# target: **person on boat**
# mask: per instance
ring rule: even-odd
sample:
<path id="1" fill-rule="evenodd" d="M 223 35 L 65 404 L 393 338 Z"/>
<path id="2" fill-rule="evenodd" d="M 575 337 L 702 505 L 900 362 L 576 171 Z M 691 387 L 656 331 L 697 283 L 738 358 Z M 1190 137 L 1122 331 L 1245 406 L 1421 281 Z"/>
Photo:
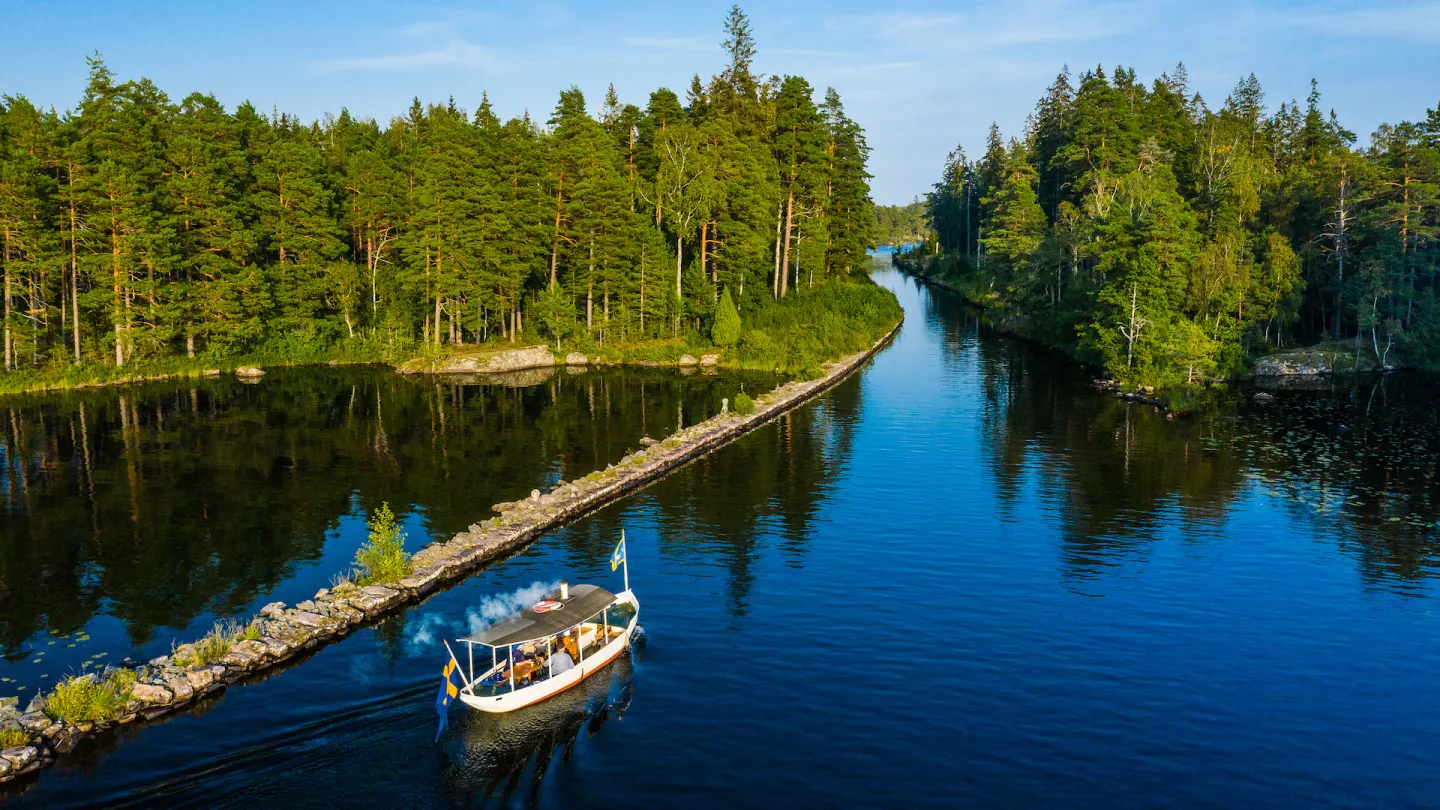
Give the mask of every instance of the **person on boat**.
<path id="1" fill-rule="evenodd" d="M 550 675 L 553 677 L 571 669 L 575 666 L 574 660 L 566 649 L 563 643 L 557 642 L 554 651 L 550 657 Z"/>

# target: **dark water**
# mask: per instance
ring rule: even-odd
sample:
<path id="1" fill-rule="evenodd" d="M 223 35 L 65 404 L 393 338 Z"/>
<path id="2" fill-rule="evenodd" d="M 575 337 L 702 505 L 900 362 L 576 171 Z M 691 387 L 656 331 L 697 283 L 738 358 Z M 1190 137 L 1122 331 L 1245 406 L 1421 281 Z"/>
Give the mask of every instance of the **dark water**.
<path id="1" fill-rule="evenodd" d="M 1183 806 L 1429 806 L 1440 802 L 1436 629 L 1436 385 L 1418 376 L 1308 392 L 1281 392 L 1266 406 L 1239 392 L 1206 417 L 1178 421 L 1094 392 L 1083 372 L 1042 349 L 990 333 L 954 301 L 884 272 L 908 312 L 903 333 L 865 372 L 816 402 L 406 612 L 259 683 L 233 688 L 200 711 L 86 747 L 43 776 L 20 804 L 354 806 Z M 642 602 L 643 654 L 611 668 L 584 691 L 500 719 L 453 713 L 451 733 L 432 745 L 440 637 L 459 635 L 486 598 L 562 577 L 619 586 L 605 561 L 622 525 L 630 537 L 631 581 Z"/>
<path id="2" fill-rule="evenodd" d="M 364 514 L 383 501 L 390 501 L 407 525 L 411 549 L 490 516 L 489 506 L 616 462 L 648 432 L 660 436 L 710 415 L 747 382 L 752 392 L 773 386 L 768 375 L 681 375 L 673 370 L 538 370 L 481 379 L 406 378 L 377 368 L 274 369 L 257 385 L 230 378 L 49 396 L 0 398 L 0 679 L 0 695 L 34 693 L 70 673 L 125 657 L 150 658 L 205 633 L 218 617 L 252 614 L 268 600 L 305 600 L 348 566 L 365 533 Z"/>

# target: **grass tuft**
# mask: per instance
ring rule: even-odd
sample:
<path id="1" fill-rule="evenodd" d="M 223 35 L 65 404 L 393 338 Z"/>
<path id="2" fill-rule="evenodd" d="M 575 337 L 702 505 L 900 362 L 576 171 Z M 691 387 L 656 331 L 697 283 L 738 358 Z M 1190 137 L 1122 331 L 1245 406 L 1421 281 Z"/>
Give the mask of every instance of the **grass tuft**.
<path id="1" fill-rule="evenodd" d="M 28 733 L 25 729 L 17 727 L 0 729 L 0 749 L 5 749 L 21 747 L 27 745 L 30 741 L 30 737 Z"/>
<path id="2" fill-rule="evenodd" d="M 93 676 L 72 676 L 58 683 L 50 694 L 45 697 L 44 710 L 51 718 L 71 725 L 83 722 L 101 722 L 113 720 L 119 715 L 130 698 L 137 677 L 131 669 L 117 669 L 104 679 Z"/>

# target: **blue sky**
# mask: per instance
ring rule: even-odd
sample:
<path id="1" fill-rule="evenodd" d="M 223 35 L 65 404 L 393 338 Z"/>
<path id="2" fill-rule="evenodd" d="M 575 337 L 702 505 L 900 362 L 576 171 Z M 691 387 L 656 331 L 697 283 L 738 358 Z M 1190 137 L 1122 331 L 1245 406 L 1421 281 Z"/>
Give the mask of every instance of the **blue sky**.
<path id="1" fill-rule="evenodd" d="M 1133 66 L 1146 81 L 1184 61 L 1195 87 L 1216 107 L 1243 74 L 1256 72 L 1272 106 L 1307 94 L 1310 77 L 1319 78 L 1323 99 L 1364 142 L 1377 123 L 1417 118 L 1440 101 L 1440 2 L 1216 2 L 1011 0 L 952 3 L 831 1 L 746 3 L 759 47 L 757 66 L 762 72 L 805 74 L 817 87 L 834 86 L 870 137 L 874 196 L 881 203 L 903 202 L 929 188 L 947 152 L 960 142 L 975 156 L 992 119 L 1012 135 L 1064 63 L 1077 72 L 1096 64 Z M 6 2 L 4 48 L 0 50 L 0 91 L 64 109 L 75 106 L 85 83 L 84 56 L 97 48 L 121 78 L 148 76 L 176 99 L 197 88 L 231 106 L 244 100 L 313 118 L 348 106 L 352 113 L 386 120 L 404 110 L 413 96 L 473 108 L 485 89 L 503 116 L 529 111 L 546 118 L 561 88 L 577 84 L 595 108 L 612 81 L 624 100 L 642 104 L 657 85 L 683 91 L 693 73 L 710 76 L 724 61 L 719 46 L 728 1 L 556 3 L 480 0 L 468 3 L 334 2 Z"/>

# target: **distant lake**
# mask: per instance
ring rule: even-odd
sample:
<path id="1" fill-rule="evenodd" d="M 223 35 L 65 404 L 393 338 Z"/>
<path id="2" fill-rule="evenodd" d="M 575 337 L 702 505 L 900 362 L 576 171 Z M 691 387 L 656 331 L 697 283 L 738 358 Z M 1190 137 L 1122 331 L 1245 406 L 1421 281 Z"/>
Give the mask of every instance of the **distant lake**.
<path id="1" fill-rule="evenodd" d="M 1440 508 L 1440 386 L 1423 375 L 1328 381 L 1258 404 L 1244 387 L 1225 394 L 1211 413 L 1178 420 L 1094 390 L 1086 373 L 1061 355 L 993 332 L 955 298 L 882 270 L 908 313 L 904 329 L 868 368 L 827 395 L 411 609 L 169 723 L 127 730 L 52 767 L 18 804 L 355 805 L 596 807 L 949 806 L 1137 807 L 1430 806 L 1440 803 L 1437 581 Z M 334 460 L 335 493 L 312 511 L 316 527 L 356 519 L 352 493 L 425 507 L 426 524 L 447 531 L 481 517 L 491 500 L 516 494 L 486 481 L 534 480 L 603 460 L 605 450 L 557 463 L 555 453 L 519 453 L 500 437 L 464 451 L 440 439 L 440 405 L 454 425 L 454 393 L 367 373 L 359 402 L 394 385 L 408 392 L 385 409 L 385 436 L 408 436 L 393 464 L 378 449 L 373 415 L 350 428 L 348 385 L 331 384 L 302 407 L 280 396 L 237 411 L 235 432 L 254 431 L 257 460 L 226 463 L 245 484 L 233 501 L 279 516 L 317 457 Z M 441 639 L 460 635 L 487 598 L 564 578 L 620 587 L 606 560 L 623 527 L 645 632 L 644 648 L 565 697 L 500 718 L 453 712 L 450 732 L 433 745 Z M 495 401 L 536 397 L 525 446 L 586 447 L 587 380 L 560 378 L 546 386 L 483 395 Z M 132 508 L 123 461 L 108 472 L 116 501 L 103 518 L 131 533 L 130 509 L 149 515 L 181 488 L 215 492 L 205 464 L 158 463 Z M 71 477 L 56 489 L 53 537 L 93 537 L 84 480 Z M 230 545 L 301 543 L 303 520 L 266 518 Z M 204 544 L 170 540 L 189 557 L 171 576 L 206 581 Z M 605 448 L 637 439 L 634 380 L 627 378 L 626 421 Z M 670 393 L 698 414 L 731 384 Z M 23 570 L 65 570 L 77 589 L 93 584 L 105 562 Z M 326 412 L 330 429 L 285 437 L 287 421 Z M 558 424 L 580 432 L 558 444 L 537 444 L 554 407 Z M 125 459 L 123 417 L 111 414 L 108 458 Z M 225 389 L 236 398 L 287 385 L 280 373 L 253 389 Z M 284 591 L 285 576 L 253 576 L 257 590 Z M 333 431 L 352 431 L 355 449 L 337 449 Z M 179 391 L 164 412 L 192 412 Z M 70 427 L 48 429 L 68 449 Z M 161 596 L 174 587 L 133 580 Z M 341 469 L 375 469 L 351 482 Z"/>

